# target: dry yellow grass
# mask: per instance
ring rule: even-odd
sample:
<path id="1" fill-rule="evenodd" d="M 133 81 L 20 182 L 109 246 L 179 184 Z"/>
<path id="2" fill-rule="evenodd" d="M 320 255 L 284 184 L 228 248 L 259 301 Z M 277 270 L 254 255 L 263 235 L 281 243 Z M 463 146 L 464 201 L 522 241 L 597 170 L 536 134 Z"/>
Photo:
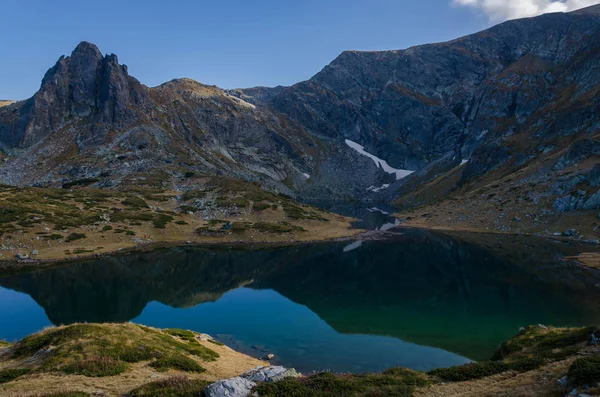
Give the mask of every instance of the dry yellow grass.
<path id="1" fill-rule="evenodd" d="M 4 202 L 12 218 L 0 220 L 0 261 L 14 259 L 18 253 L 29 254 L 37 250 L 36 260 L 54 260 L 80 258 L 132 249 L 144 249 L 154 246 L 193 244 L 285 244 L 333 239 L 352 236 L 362 232 L 351 227 L 351 218 L 328 213 L 294 203 L 293 208 L 315 215 L 315 219 L 291 218 L 285 204 L 275 204 L 259 211 L 253 209 L 254 203 L 250 200 L 247 205 L 233 210 L 223 210 L 218 207 L 203 211 L 190 212 L 180 210 L 176 192 L 167 192 L 151 195 L 141 195 L 90 189 L 81 189 L 70 192 L 66 190 L 27 189 L 23 190 L 7 188 L 0 190 L 0 207 Z M 171 217 L 158 228 L 153 220 L 136 220 L 136 217 Z M 82 224 L 61 229 L 57 226 L 65 216 L 60 214 L 68 214 L 71 224 Z M 130 207 L 125 200 L 142 200 L 143 208 Z M 283 225 L 293 230 L 277 233 L 276 228 Z M 241 226 L 230 230 L 223 227 L 228 223 Z M 68 235 L 83 237 L 68 242 Z M 207 229 L 207 233 L 198 233 L 199 228 Z M 271 232 L 263 225 L 275 227 Z M 82 216 L 81 222 L 76 218 Z"/>

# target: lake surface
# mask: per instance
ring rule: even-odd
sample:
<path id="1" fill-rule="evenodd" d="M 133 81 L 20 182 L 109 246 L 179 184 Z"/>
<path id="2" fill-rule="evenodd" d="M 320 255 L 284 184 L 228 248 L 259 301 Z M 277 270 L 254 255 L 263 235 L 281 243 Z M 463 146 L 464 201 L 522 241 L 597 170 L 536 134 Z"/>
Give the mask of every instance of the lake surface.
<path id="1" fill-rule="evenodd" d="M 380 371 L 397 365 L 424 370 L 489 358 L 502 341 L 517 333 L 521 326 L 540 323 L 559 326 L 600 325 L 600 273 L 562 259 L 577 252 L 582 248 L 541 240 L 491 236 L 454 237 L 416 230 L 404 230 L 397 237 L 383 241 L 366 241 L 359 243 L 326 243 L 275 249 L 173 248 L 128 256 L 104 258 L 25 274 L 0 276 L 0 339 L 16 340 L 52 324 L 69 324 L 75 322 L 133 322 L 159 327 L 176 327 L 209 333 L 232 347 L 257 357 L 272 353 L 276 355 L 274 363 L 294 367 L 303 372 L 326 369 L 341 372 Z"/>

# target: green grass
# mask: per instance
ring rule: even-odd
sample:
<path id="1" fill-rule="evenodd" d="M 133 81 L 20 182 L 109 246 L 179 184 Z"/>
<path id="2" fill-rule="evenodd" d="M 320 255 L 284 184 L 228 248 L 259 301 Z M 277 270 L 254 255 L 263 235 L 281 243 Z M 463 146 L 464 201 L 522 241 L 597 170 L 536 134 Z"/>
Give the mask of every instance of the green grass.
<path id="1" fill-rule="evenodd" d="M 119 375 L 128 369 L 127 364 L 120 360 L 106 356 L 101 356 L 99 357 L 93 357 L 81 360 L 62 367 L 62 371 L 68 374 L 78 375 L 82 375 L 90 377 L 102 377 Z"/>
<path id="2" fill-rule="evenodd" d="M 149 208 L 149 206 L 146 201 L 139 197 L 135 196 L 131 196 L 122 201 L 122 204 L 125 206 L 135 208 Z"/>
<path id="3" fill-rule="evenodd" d="M 263 211 L 269 208 L 271 208 L 272 205 L 267 203 L 261 202 L 254 202 L 253 206 L 253 210 L 258 211 Z"/>
<path id="4" fill-rule="evenodd" d="M 17 378 L 30 372 L 30 369 L 24 368 L 13 368 L 15 369 L 10 369 L 0 370 L 0 384 L 7 383 Z"/>
<path id="5" fill-rule="evenodd" d="M 104 232 L 108 231 L 113 230 L 113 227 L 109 225 L 105 225 L 102 229 L 103 233 Z"/>
<path id="6" fill-rule="evenodd" d="M 48 394 L 44 394 L 37 397 L 88 397 L 92 396 L 90 394 L 85 392 L 72 391 L 69 391 L 65 392 L 57 392 Z"/>
<path id="7" fill-rule="evenodd" d="M 160 370 L 171 368 L 194 372 L 203 372 L 204 370 L 192 357 L 205 361 L 213 361 L 220 357 L 217 353 L 188 337 L 193 332 L 181 330 L 169 330 L 169 334 L 156 329 L 129 324 L 115 325 L 77 324 L 70 326 L 50 329 L 27 337 L 13 345 L 11 350 L 13 359 L 30 357 L 40 350 L 53 346 L 52 354 L 45 356 L 37 369 L 41 372 L 61 371 L 65 373 L 89 376 L 109 376 L 121 373 L 128 369 L 128 363 L 134 363 L 148 361 L 152 367 Z M 173 338 L 172 333 L 183 340 Z"/>
<path id="8" fill-rule="evenodd" d="M 579 358 L 570 366 L 568 373 L 568 380 L 573 384 L 579 386 L 595 386 L 600 380 L 600 356 L 596 355 Z"/>
<path id="9" fill-rule="evenodd" d="M 127 396 L 134 397 L 200 397 L 204 396 L 204 389 L 212 382 L 200 380 L 190 380 L 189 378 L 182 376 L 173 376 L 167 378 L 145 384 L 129 392 Z"/>
<path id="10" fill-rule="evenodd" d="M 157 358 L 157 360 L 150 363 L 150 366 L 160 371 L 165 371 L 169 369 L 181 370 L 181 371 L 201 373 L 206 371 L 202 366 L 195 361 L 186 356 L 176 353 L 174 354 L 166 354 L 161 356 Z"/>
<path id="11" fill-rule="evenodd" d="M 329 221 L 328 219 L 321 216 L 313 211 L 308 211 L 296 205 L 290 203 L 286 203 L 283 205 L 283 209 L 286 214 L 286 216 L 292 219 L 297 220 L 305 219 L 310 220 Z"/>
<path id="12" fill-rule="evenodd" d="M 523 357 L 543 357 L 555 360 L 565 356 L 565 352 L 572 355 L 589 340 L 596 327 L 574 328 L 562 329 L 564 328 L 548 328 L 537 326 L 530 326 L 516 336 L 505 342 L 501 346 L 492 356 L 492 360 L 499 360 L 508 358 Z"/>
<path id="13" fill-rule="evenodd" d="M 167 223 L 173 221 L 173 217 L 165 214 L 155 214 L 155 215 L 152 221 L 155 228 L 165 228 Z"/>
<path id="14" fill-rule="evenodd" d="M 506 363 L 497 361 L 495 362 L 488 362 L 474 363 L 447 368 L 440 368 L 430 371 L 429 374 L 440 378 L 447 381 L 457 382 L 466 381 L 474 379 L 478 379 L 504 372 L 505 372 L 511 369 Z"/>
<path id="15" fill-rule="evenodd" d="M 196 340 L 196 334 L 192 331 L 175 328 L 171 328 L 169 329 L 165 329 L 162 331 L 168 334 L 185 340 L 189 342 L 195 342 Z"/>
<path id="16" fill-rule="evenodd" d="M 412 396 L 416 387 L 423 387 L 429 384 L 429 380 L 425 374 L 407 369 L 398 368 L 389 370 L 381 374 L 347 375 L 336 375 L 329 373 L 323 373 L 301 378 L 288 378 L 276 383 L 262 383 L 253 389 L 261 396 L 304 397 L 375 396 Z"/>
<path id="17" fill-rule="evenodd" d="M 306 231 L 301 227 L 295 226 L 285 222 L 257 222 L 253 224 L 252 228 L 256 230 L 261 232 L 272 233 L 284 233 L 299 232 Z"/>

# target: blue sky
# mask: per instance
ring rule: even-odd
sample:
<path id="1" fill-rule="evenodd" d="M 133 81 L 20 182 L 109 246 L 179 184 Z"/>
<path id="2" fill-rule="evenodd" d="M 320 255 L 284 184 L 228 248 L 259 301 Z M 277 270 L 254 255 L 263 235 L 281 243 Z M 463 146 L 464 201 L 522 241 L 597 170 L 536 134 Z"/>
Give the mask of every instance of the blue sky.
<path id="1" fill-rule="evenodd" d="M 25 99 L 36 91 L 45 72 L 63 54 L 69 55 L 78 42 L 85 40 L 95 43 L 103 53 L 115 53 L 129 68 L 130 73 L 146 85 L 154 86 L 177 77 L 189 77 L 205 83 L 227 88 L 267 85 L 289 85 L 309 78 L 336 57 L 341 51 L 349 49 L 368 50 L 401 49 L 414 45 L 447 40 L 481 30 L 503 19 L 522 15 L 509 14 L 511 0 L 498 11 L 497 0 L 197 0 L 118 0 L 89 1 L 55 0 L 3 0 L 0 48 L 0 99 Z M 590 0 L 514 0 L 520 6 L 523 2 L 586 5 Z M 540 13 L 546 9 L 538 7 L 525 12 Z"/>

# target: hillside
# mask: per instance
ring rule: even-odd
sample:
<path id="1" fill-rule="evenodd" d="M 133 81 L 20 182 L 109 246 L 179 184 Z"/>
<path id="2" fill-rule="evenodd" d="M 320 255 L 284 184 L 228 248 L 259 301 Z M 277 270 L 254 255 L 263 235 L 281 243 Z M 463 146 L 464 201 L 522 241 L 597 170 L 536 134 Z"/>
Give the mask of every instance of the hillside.
<path id="1" fill-rule="evenodd" d="M 104 56 L 93 44 L 82 42 L 69 57 L 62 57 L 45 75 L 39 90 L 32 98 L 0 107 L 0 181 L 8 185 L 55 187 L 81 180 L 93 180 L 91 187 L 125 189 L 147 179 L 165 190 L 182 191 L 184 175 L 225 176 L 258 183 L 262 188 L 301 199 L 396 201 L 404 211 L 443 202 L 422 212 L 438 214 L 426 225 L 450 227 L 457 223 L 476 230 L 553 232 L 572 221 L 556 221 L 563 213 L 600 209 L 594 166 L 600 153 L 598 105 L 600 101 L 600 58 L 600 5 L 571 13 L 557 13 L 508 22 L 456 40 L 391 51 L 345 51 L 311 79 L 288 87 L 225 90 L 180 78 L 150 89 L 135 79 L 113 54 Z M 457 202 L 476 209 L 483 218 L 466 222 L 475 215 L 452 217 L 445 214 L 463 212 Z M 596 227 L 587 213 L 576 212 L 587 234 Z M 508 218 L 520 223 L 512 226 L 498 208 L 510 207 Z M 403 217 L 415 217 L 409 211 Z"/>

